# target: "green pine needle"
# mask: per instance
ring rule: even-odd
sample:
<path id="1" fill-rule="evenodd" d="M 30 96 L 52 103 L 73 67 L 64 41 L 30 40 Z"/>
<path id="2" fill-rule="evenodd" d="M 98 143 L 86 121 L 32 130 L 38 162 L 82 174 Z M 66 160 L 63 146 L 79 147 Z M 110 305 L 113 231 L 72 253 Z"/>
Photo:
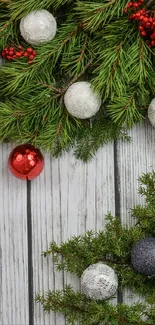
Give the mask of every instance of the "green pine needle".
<path id="1" fill-rule="evenodd" d="M 6 61 L 0 69 L 0 141 L 15 141 L 24 143 L 28 141 L 51 153 L 56 156 L 74 146 L 74 151 L 77 158 L 87 161 L 93 157 L 98 149 L 106 143 L 121 137 L 127 138 L 126 131 L 136 123 L 142 122 L 145 117 L 149 103 L 155 94 L 155 50 L 148 47 L 145 40 L 141 38 L 136 24 L 128 19 L 128 15 L 123 12 L 128 0 L 92 0 L 88 1 L 72 0 L 10 0 L 0 3 L 0 47 L 1 51 L 7 46 L 16 46 L 20 44 L 25 50 L 29 45 L 21 38 L 19 27 L 20 19 L 33 10 L 47 9 L 56 17 L 58 28 L 55 38 L 51 41 L 35 48 L 37 55 L 31 66 L 24 57 L 18 60 Z M 69 115 L 64 105 L 64 94 L 71 83 L 84 80 L 90 81 L 102 98 L 102 107 L 96 116 L 87 120 L 79 120 Z M 151 10 L 155 9 L 153 4 Z"/>

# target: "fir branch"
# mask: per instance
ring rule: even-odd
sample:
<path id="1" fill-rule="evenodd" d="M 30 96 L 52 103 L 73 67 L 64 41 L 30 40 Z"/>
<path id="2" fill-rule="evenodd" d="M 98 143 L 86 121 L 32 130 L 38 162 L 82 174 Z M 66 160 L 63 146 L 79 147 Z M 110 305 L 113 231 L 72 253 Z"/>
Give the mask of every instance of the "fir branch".
<path id="1" fill-rule="evenodd" d="M 48 88 L 57 93 L 60 93 L 61 95 L 62 91 L 62 90 L 51 85 L 49 85 L 43 82 L 39 82 L 37 83 L 43 86 Z"/>
<path id="2" fill-rule="evenodd" d="M 61 93 L 56 96 L 58 98 L 63 96 L 66 92 L 69 87 L 79 79 L 80 79 L 82 75 L 84 75 L 88 68 L 92 65 L 93 59 L 92 59 L 88 62 L 87 63 L 81 72 L 71 80 L 67 86 L 63 88 L 59 91 Z"/>
<path id="3" fill-rule="evenodd" d="M 0 34 L 2 32 L 8 27 L 9 23 L 5 23 L 1 29 L 0 30 Z"/>
<path id="4" fill-rule="evenodd" d="M 29 66 L 23 57 L 19 60 L 5 61 L 5 65 L 1 67 L 0 82 L 1 99 L 5 104 L 5 118 L 2 112 L 0 119 L 0 139 L 3 141 L 7 139 L 14 141 L 35 141 L 35 144 L 56 156 L 74 145 L 76 157 L 85 161 L 92 158 L 100 146 L 119 137 L 128 139 L 124 127 L 130 128 L 133 124 L 142 120 L 151 99 L 155 94 L 155 88 L 154 84 L 155 74 L 154 66 L 155 62 L 154 55 L 154 50 L 149 48 L 145 42 L 140 36 L 136 25 L 132 24 L 124 14 L 123 10 L 127 3 L 127 0 L 106 0 L 99 2 L 94 1 L 52 0 L 15 0 L 8 3 L 1 2 L 0 33 L 0 44 L 1 50 L 7 46 L 14 46 L 21 44 L 25 49 L 27 45 L 20 35 L 19 27 L 20 19 L 33 10 L 47 9 L 56 17 L 58 28 L 56 36 L 53 40 L 40 46 L 33 48 L 38 52 L 33 65 Z M 63 100 L 65 92 L 71 84 L 81 79 L 89 80 L 102 97 L 104 103 L 97 115 L 90 120 L 82 121 L 68 115 Z M 4 106 L 0 105 L 0 114 Z M 53 109 L 53 117 L 50 110 Z"/>
<path id="5" fill-rule="evenodd" d="M 1 4 L 6 3 L 10 3 L 11 0 L 0 0 L 0 4 L 3 3 Z"/>

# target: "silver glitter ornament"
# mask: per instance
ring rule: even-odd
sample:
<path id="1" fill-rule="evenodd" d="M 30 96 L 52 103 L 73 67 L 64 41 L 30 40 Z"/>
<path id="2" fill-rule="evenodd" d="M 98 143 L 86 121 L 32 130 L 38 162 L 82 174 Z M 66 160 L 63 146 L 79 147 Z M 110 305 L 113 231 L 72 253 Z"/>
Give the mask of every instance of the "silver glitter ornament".
<path id="1" fill-rule="evenodd" d="M 93 264 L 88 267 L 83 273 L 81 277 L 81 287 L 82 291 L 87 297 L 92 299 L 95 300 L 102 300 L 107 299 L 114 295 L 118 287 L 118 279 L 116 274 L 114 270 L 109 266 L 101 262 L 98 263 L 94 264 Z"/>
<path id="2" fill-rule="evenodd" d="M 155 127 L 155 97 L 151 102 L 148 109 L 148 117 L 152 125 Z"/>
<path id="3" fill-rule="evenodd" d="M 147 238 L 146 238 L 139 241 L 134 245 L 131 254 L 131 262 L 135 270 L 139 273 L 144 274 L 150 276 L 155 275 L 155 238 L 151 237 Z"/>
<path id="4" fill-rule="evenodd" d="M 84 82 L 77 82 L 71 85 L 66 92 L 64 98 L 65 105 L 69 113 L 73 116 L 82 119 L 86 119 L 91 117 L 96 114 L 99 109 L 101 105 L 101 99 L 99 95 L 95 93 L 91 86 L 90 82 L 86 82 L 82 81 Z"/>
<path id="5" fill-rule="evenodd" d="M 20 31 L 22 36 L 25 40 L 28 43 L 34 45 L 39 45 L 43 43 L 47 42 L 51 40 L 55 37 L 57 29 L 57 25 L 56 21 L 54 17 L 51 13 L 46 10 L 42 9 L 43 10 L 38 10 L 30 12 L 30 13 L 21 19 L 20 26 Z"/>

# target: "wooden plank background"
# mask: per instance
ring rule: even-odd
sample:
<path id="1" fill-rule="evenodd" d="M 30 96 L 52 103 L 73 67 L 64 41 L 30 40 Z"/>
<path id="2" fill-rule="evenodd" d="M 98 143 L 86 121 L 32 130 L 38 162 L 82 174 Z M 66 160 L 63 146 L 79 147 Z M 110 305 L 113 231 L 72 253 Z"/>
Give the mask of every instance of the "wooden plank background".
<path id="1" fill-rule="evenodd" d="M 145 124 L 137 126 L 130 131 L 132 139 L 131 143 L 121 142 L 111 143 L 100 149 L 93 160 L 87 164 L 75 159 L 72 152 L 65 154 L 61 158 L 53 159 L 49 154 L 45 154 L 45 169 L 39 177 L 31 182 L 20 181 L 12 176 L 7 168 L 7 160 L 10 152 L 14 146 L 10 144 L 4 144 L 0 146 L 0 231 L 0 325 L 65 325 L 65 319 L 60 315 L 51 314 L 45 315 L 40 305 L 33 302 L 36 293 L 54 289 L 63 288 L 66 283 L 71 283 L 75 289 L 79 289 L 79 280 L 74 276 L 62 272 L 58 273 L 55 269 L 50 258 L 44 259 L 41 255 L 47 248 L 51 240 L 55 240 L 58 244 L 74 235 L 79 235 L 89 229 L 98 230 L 104 229 L 105 223 L 105 214 L 110 211 L 114 214 L 120 215 L 122 222 L 130 226 L 133 222 L 130 210 L 134 205 L 143 202 L 137 193 L 138 183 L 137 179 L 143 173 L 150 171 L 154 168 L 155 154 L 155 131 L 147 121 Z M 140 299 L 131 292 L 126 291 L 117 298 L 130 304 Z"/>

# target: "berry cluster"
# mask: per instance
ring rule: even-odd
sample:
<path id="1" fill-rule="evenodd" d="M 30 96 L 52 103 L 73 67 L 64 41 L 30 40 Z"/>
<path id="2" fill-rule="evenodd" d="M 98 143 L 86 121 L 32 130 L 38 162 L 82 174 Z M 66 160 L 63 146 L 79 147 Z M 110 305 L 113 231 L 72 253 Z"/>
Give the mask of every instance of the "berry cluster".
<path id="1" fill-rule="evenodd" d="M 138 22 L 138 28 L 140 32 L 140 34 L 146 41 L 149 47 L 155 47 L 155 15 L 152 15 L 152 12 L 149 10 L 148 12 L 145 8 L 139 9 L 139 8 L 144 2 L 144 0 L 140 0 L 137 2 L 129 2 L 124 10 L 124 12 L 128 12 L 129 10 L 130 14 L 129 19 L 132 20 L 134 20 Z M 134 9 L 134 13 L 131 13 L 131 9 L 133 11 Z"/>
<path id="2" fill-rule="evenodd" d="M 7 60 L 17 59 L 23 57 L 27 58 L 28 59 L 28 63 L 31 63 L 34 59 L 37 53 L 36 52 L 36 51 L 31 48 L 27 48 L 26 50 L 23 50 L 22 46 L 21 45 L 17 46 L 17 48 L 16 50 L 14 46 L 13 48 L 13 46 L 4 48 L 4 49 L 1 54 L 2 57 Z"/>
<path id="3" fill-rule="evenodd" d="M 136 2 L 134 2 L 130 1 L 127 5 L 124 10 L 124 12 L 125 12 L 129 11 L 127 10 L 131 8 L 135 10 L 136 9 L 141 6 L 144 2 L 144 0 L 140 0 Z"/>

